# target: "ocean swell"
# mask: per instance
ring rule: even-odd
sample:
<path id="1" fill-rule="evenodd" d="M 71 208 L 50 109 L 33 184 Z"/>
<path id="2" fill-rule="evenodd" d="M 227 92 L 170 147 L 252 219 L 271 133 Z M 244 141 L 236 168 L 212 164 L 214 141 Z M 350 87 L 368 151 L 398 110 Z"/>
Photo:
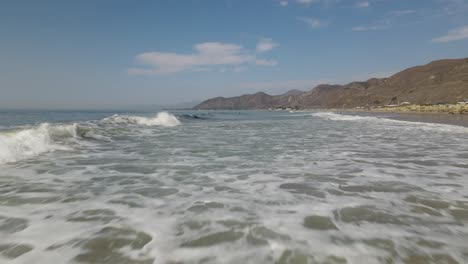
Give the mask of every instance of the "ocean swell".
<path id="1" fill-rule="evenodd" d="M 160 112 L 154 117 L 133 116 L 121 115 L 114 115 L 109 117 L 102 120 L 107 123 L 122 124 L 140 125 L 151 126 L 158 126 L 171 127 L 179 125 L 180 121 L 173 115 L 169 113 L 165 112 Z"/>

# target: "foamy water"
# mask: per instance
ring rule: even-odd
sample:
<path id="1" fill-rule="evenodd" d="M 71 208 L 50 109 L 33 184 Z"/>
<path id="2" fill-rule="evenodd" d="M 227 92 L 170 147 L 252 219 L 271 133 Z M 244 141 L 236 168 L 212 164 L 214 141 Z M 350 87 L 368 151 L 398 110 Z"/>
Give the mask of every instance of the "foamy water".
<path id="1" fill-rule="evenodd" d="M 176 126 L 180 124 L 179 120 L 174 116 L 166 112 L 160 112 L 154 117 L 131 116 L 123 115 L 114 115 L 110 117 L 103 120 L 105 122 L 120 124 L 132 124 L 136 125 L 157 126 L 164 126 L 169 127 Z"/>
<path id="2" fill-rule="evenodd" d="M 10 162 L 16 161 L 32 157 L 45 152 L 61 149 L 65 149 L 67 148 L 56 143 L 55 141 L 66 138 L 74 138 L 78 137 L 78 128 L 76 124 L 68 125 L 50 125 L 46 123 L 37 126 L 26 128 L 21 128 L 13 130 L 0 131 L 0 164 Z"/>
<path id="3" fill-rule="evenodd" d="M 7 123 L 0 126 L 8 128 L 0 132 L 0 263 L 334 263 L 465 263 L 468 256 L 468 129 L 457 126 L 400 121 L 371 117 L 346 116 L 333 113 L 193 112 L 194 113 L 122 114 L 77 122 L 9 127 Z"/>

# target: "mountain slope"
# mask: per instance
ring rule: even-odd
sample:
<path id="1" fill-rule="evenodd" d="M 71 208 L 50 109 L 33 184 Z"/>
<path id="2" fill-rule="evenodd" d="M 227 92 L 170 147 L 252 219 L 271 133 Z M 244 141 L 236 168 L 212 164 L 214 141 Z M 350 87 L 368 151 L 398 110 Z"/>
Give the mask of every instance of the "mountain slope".
<path id="1" fill-rule="evenodd" d="M 275 97 L 262 92 L 258 92 L 258 93 L 250 95 L 245 95 L 234 97 L 229 98 L 219 97 L 209 99 L 201 103 L 194 107 L 194 109 L 225 109 L 229 110 L 250 109 L 266 109 L 276 104 Z"/>
<path id="2" fill-rule="evenodd" d="M 290 107 L 302 109 L 325 108 L 352 108 L 356 107 L 393 105 L 408 102 L 415 104 L 428 104 L 451 103 L 468 99 L 468 58 L 462 59 L 451 59 L 435 61 L 425 65 L 408 68 L 388 78 L 372 79 L 361 82 L 354 82 L 344 85 L 319 85 L 307 92 L 291 91 L 282 95 L 274 96 L 263 93 L 227 98 L 219 97 L 207 100 L 194 107 L 194 109 L 263 109 L 283 107 Z"/>

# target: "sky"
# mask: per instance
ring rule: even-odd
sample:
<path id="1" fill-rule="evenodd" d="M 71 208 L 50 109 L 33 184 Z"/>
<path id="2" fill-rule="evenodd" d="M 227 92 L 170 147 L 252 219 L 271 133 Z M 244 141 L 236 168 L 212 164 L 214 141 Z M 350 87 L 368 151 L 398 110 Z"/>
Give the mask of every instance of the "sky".
<path id="1" fill-rule="evenodd" d="M 0 108 L 82 109 L 115 108 L 150 105 L 163 105 L 198 101 L 217 96 L 231 96 L 262 91 L 272 94 L 280 94 L 292 89 L 309 90 L 319 83 L 340 84 L 377 77 L 387 77 L 405 68 L 440 59 L 468 57 L 468 0 L 153 0 L 82 0 L 78 1 L 64 0 L 5 0 L 0 2 Z"/>

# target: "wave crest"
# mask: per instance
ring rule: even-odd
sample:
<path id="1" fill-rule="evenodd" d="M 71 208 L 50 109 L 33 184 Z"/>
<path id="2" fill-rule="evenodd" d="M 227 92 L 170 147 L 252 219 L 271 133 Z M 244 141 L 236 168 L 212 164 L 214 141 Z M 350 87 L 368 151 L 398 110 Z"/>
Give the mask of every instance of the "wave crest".
<path id="1" fill-rule="evenodd" d="M 85 128 L 80 127 L 76 124 L 66 125 L 52 125 L 45 123 L 35 127 L 18 130 L 0 131 L 0 164 L 12 162 L 29 158 L 45 152 L 62 149 L 69 149 L 63 145 L 58 144 L 58 142 L 67 138 L 75 138 L 84 137 L 89 130 Z"/>
<path id="2" fill-rule="evenodd" d="M 123 115 L 114 115 L 103 120 L 105 122 L 117 124 L 130 124 L 137 125 L 156 126 L 160 126 L 171 127 L 179 125 L 180 121 L 173 115 L 169 113 L 165 112 L 160 112 L 154 117 L 131 116 Z"/>

